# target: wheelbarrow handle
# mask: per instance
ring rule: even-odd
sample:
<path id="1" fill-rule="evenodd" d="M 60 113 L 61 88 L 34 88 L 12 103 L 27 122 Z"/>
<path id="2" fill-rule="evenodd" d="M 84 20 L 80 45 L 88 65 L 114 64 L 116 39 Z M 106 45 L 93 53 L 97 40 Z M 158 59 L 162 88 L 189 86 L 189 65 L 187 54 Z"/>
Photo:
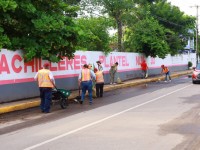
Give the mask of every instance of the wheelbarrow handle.
<path id="1" fill-rule="evenodd" d="M 55 85 L 54 88 L 58 91 L 57 87 Z"/>
<path id="2" fill-rule="evenodd" d="M 80 95 L 80 84 L 79 86 L 79 97 Z"/>
<path id="3" fill-rule="evenodd" d="M 49 79 L 55 89 L 58 90 L 56 86 L 52 80 L 51 80 L 49 76 L 48 77 Z"/>

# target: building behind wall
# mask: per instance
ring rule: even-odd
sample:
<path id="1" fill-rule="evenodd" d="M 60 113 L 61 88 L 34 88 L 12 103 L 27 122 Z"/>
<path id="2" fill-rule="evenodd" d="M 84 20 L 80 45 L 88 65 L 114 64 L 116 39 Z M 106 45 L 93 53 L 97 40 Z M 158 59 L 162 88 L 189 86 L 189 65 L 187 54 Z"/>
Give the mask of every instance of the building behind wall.
<path id="1" fill-rule="evenodd" d="M 189 37 L 188 40 L 187 44 L 184 49 L 187 50 L 188 50 L 188 52 L 194 53 L 195 52 L 194 47 L 194 36 L 193 37 Z M 189 33 L 194 35 L 194 32 L 193 30 L 190 30 L 188 31 Z"/>

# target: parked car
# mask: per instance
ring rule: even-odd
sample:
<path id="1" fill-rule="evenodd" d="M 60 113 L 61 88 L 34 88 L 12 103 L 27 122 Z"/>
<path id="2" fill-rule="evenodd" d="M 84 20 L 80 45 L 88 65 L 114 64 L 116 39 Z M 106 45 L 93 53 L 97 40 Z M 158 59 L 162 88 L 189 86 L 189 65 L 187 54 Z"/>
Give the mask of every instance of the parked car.
<path id="1" fill-rule="evenodd" d="M 193 67 L 192 80 L 193 84 L 200 82 L 200 63 L 198 63 L 196 67 Z"/>

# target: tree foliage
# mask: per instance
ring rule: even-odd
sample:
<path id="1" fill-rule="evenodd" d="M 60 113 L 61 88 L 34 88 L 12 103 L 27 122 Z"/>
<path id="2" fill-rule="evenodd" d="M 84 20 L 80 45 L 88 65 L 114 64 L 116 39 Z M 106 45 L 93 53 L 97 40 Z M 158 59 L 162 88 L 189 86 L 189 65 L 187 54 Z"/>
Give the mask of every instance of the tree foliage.
<path id="1" fill-rule="evenodd" d="M 77 42 L 77 30 L 76 25 L 73 20 L 79 7 L 74 6 L 68 4 L 68 1 L 56 0 L 39 0 L 35 1 L 29 0 L 2 0 L 0 6 L 0 35 L 1 39 L 0 46 L 6 48 L 13 50 L 19 49 L 23 49 L 25 61 L 28 61 L 35 57 L 37 57 L 55 62 L 59 61 L 61 58 L 61 56 L 73 57 L 73 53 L 75 52 L 75 45 Z"/>
<path id="2" fill-rule="evenodd" d="M 158 56 L 161 58 L 164 58 L 169 49 L 169 47 L 166 41 L 165 30 L 165 28 L 160 25 L 159 25 L 158 21 L 153 18 L 147 18 L 137 22 L 134 26 L 134 27 L 127 31 L 127 47 L 129 47 L 129 51 L 135 50 L 136 52 L 143 53 L 147 56 L 155 57 Z"/>
<path id="3" fill-rule="evenodd" d="M 180 11 L 178 7 L 173 6 L 165 0 L 52 0 L 39 0 L 35 1 L 29 0 L 1 0 L 0 7 L 0 48 L 7 48 L 12 50 L 21 49 L 23 50 L 25 60 L 28 61 L 35 57 L 37 57 L 55 62 L 59 61 L 62 56 L 73 57 L 75 49 L 100 50 L 104 52 L 108 52 L 110 47 L 118 47 L 118 51 L 131 51 L 143 53 L 148 56 L 164 58 L 167 54 L 176 54 L 178 50 L 183 49 L 187 43 L 187 38 L 193 36 L 188 31 L 189 29 L 193 29 L 195 24 L 195 18 L 187 15 Z M 80 10 L 87 11 L 97 17 L 73 19 L 77 17 L 78 6 L 80 2 Z M 109 20 L 114 20 L 113 28 L 117 29 L 117 43 L 115 43 L 116 38 L 109 38 L 108 31 L 112 21 Z"/>
<path id="4" fill-rule="evenodd" d="M 95 9 L 97 8 L 93 6 L 101 7 L 99 11 L 103 14 L 107 14 L 114 19 L 117 27 L 118 35 L 118 50 L 120 51 L 124 51 L 122 40 L 123 36 L 123 26 L 125 22 L 124 18 L 129 10 L 134 8 L 136 4 L 134 1 L 135 0 L 83 0 L 82 3 L 82 5 L 86 7 L 86 9 L 91 11 L 94 12 L 94 7 Z M 89 8 L 86 6 L 90 6 Z"/>
<path id="5" fill-rule="evenodd" d="M 97 17 L 93 17 L 89 18 L 81 18 L 77 19 L 77 22 L 78 26 L 82 29 L 79 31 L 79 36 L 77 45 L 76 49 L 83 49 L 95 51 L 102 51 L 106 53 L 110 51 L 109 44 L 110 37 L 109 36 L 108 29 L 112 24 L 112 20 L 101 17 L 95 18 Z"/>
<path id="6" fill-rule="evenodd" d="M 187 38 L 189 35 L 189 29 L 194 28 L 195 18 L 187 16 L 176 7 L 168 3 L 164 0 L 158 0 L 154 3 L 150 3 L 144 0 L 142 1 L 144 2 L 137 6 L 137 11 L 134 11 L 133 15 L 137 16 L 137 20 L 129 21 L 127 24 L 127 31 L 125 34 L 126 39 L 125 44 L 126 50 L 130 51 L 134 51 L 143 53 L 147 56 L 151 56 L 154 57 L 158 56 L 164 58 L 168 53 L 173 55 L 177 54 L 178 50 L 182 49 L 186 46 Z"/>
<path id="7" fill-rule="evenodd" d="M 151 14 L 160 22 L 158 23 L 162 25 L 167 29 L 166 31 L 167 41 L 170 47 L 171 53 L 171 54 L 175 54 L 178 50 L 182 49 L 186 46 L 188 37 L 190 37 L 191 36 L 189 31 L 190 29 L 194 29 L 195 21 L 195 17 L 193 17 L 186 15 L 182 12 L 181 12 L 179 8 L 175 6 L 173 6 L 169 3 L 165 2 L 160 1 L 162 2 L 155 3 L 151 8 Z"/>

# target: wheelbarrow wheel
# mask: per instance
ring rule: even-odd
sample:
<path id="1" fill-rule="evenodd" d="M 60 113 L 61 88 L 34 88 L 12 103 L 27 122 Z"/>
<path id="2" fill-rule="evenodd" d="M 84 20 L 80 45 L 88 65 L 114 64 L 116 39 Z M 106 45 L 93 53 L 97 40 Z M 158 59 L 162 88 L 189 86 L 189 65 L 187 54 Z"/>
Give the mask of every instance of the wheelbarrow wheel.
<path id="1" fill-rule="evenodd" d="M 68 98 L 61 98 L 60 103 L 60 105 L 62 109 L 66 109 L 68 105 Z"/>

